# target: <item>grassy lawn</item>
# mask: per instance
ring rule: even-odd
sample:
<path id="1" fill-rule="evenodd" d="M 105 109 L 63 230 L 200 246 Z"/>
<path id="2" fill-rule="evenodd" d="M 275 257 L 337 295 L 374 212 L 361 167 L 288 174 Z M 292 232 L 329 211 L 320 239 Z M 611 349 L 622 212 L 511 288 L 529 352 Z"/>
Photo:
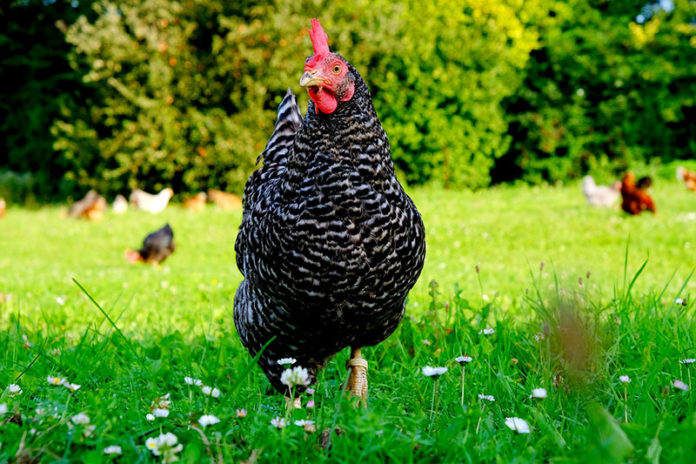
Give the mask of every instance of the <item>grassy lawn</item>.
<path id="1" fill-rule="evenodd" d="M 241 279 L 234 262 L 234 239 L 242 214 L 211 208 L 197 214 L 172 206 L 158 216 L 134 212 L 93 223 L 61 219 L 58 207 L 33 210 L 11 208 L 0 222 L 0 462 L 149 462 L 157 458 L 146 446 L 147 439 L 171 431 L 184 447 L 175 454 L 184 462 L 544 462 L 694 462 L 696 458 L 696 400 L 692 392 L 674 387 L 675 379 L 691 387 L 693 365 L 679 361 L 696 357 L 696 327 L 692 300 L 696 279 L 688 280 L 696 262 L 696 196 L 676 183 L 661 181 L 653 188 L 659 214 L 628 218 L 617 210 L 588 208 L 578 186 L 558 188 L 511 187 L 473 193 L 418 189 L 411 193 L 426 223 L 428 246 L 425 270 L 409 298 L 406 320 L 388 341 L 363 351 L 370 364 L 370 398 L 368 408 L 354 408 L 340 392 L 348 352 L 339 353 L 322 372 L 314 394 L 301 402 L 314 401 L 315 407 L 289 411 L 239 343 L 231 314 L 234 292 Z M 125 247 L 137 248 L 145 234 L 170 222 L 179 248 L 161 267 L 128 265 L 123 255 Z M 158 397 L 170 394 L 169 417 L 146 419 Z M 504 425 L 507 417 L 522 417 L 530 426 L 531 434 L 516 433 Z M 220 397 L 206 396 L 201 388 L 183 381 L 187 375 L 221 391 Z M 81 386 L 77 391 L 47 383 L 47 376 L 61 376 Z M 446 366 L 449 372 L 436 379 L 423 376 L 421 367 Z M 316 432 L 308 432 L 292 423 L 303 418 L 315 421 Z M 204 414 L 214 414 L 221 422 L 203 427 L 197 421 Z M 473 357 L 464 370 L 453 360 L 464 353 Z M 270 424 L 275 417 L 287 418 L 289 426 L 278 430 Z M 548 398 L 529 398 L 534 388 L 546 388 Z M 104 455 L 105 447 L 119 445 L 123 455 Z M 9 390 L 12 383 L 20 386 L 21 395 Z M 496 331 L 488 336 L 480 332 L 487 327 Z M 495 401 L 479 398 L 479 394 L 492 395 Z"/>

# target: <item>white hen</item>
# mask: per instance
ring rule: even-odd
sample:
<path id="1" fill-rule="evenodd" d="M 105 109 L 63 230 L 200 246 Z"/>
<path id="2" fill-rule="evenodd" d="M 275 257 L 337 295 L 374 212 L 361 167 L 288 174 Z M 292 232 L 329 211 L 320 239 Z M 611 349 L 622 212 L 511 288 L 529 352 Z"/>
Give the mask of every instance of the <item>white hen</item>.
<path id="1" fill-rule="evenodd" d="M 132 192 L 129 199 L 132 206 L 136 209 L 147 211 L 153 214 L 157 214 L 165 209 L 174 192 L 171 188 L 165 188 L 156 195 L 137 189 Z"/>
<path id="2" fill-rule="evenodd" d="M 590 175 L 583 177 L 582 191 L 586 198 L 589 205 L 601 207 L 611 207 L 616 204 L 620 196 L 621 182 L 617 181 L 610 186 L 598 186 Z"/>

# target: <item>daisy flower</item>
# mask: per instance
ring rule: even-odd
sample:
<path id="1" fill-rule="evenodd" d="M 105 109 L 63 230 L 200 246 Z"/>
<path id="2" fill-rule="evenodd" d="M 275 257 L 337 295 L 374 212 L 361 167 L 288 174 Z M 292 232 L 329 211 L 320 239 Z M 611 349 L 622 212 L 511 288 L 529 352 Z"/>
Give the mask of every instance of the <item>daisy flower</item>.
<path id="1" fill-rule="evenodd" d="M 689 390 L 689 386 L 687 384 L 680 380 L 674 380 L 673 384 L 675 388 L 685 391 L 687 391 Z"/>
<path id="2" fill-rule="evenodd" d="M 288 365 L 289 366 L 294 365 L 297 361 L 296 359 L 291 357 L 286 357 L 288 358 L 282 358 L 277 360 L 277 364 L 284 366 Z"/>
<path id="3" fill-rule="evenodd" d="M 691 364 L 695 362 L 696 362 L 696 358 L 688 358 L 678 361 L 682 364 Z"/>
<path id="4" fill-rule="evenodd" d="M 105 448 L 104 447 L 103 453 L 109 455 L 120 455 L 122 454 L 122 450 L 120 446 L 116 445 L 112 445 Z"/>
<path id="5" fill-rule="evenodd" d="M 310 420 L 295 420 L 294 423 L 295 425 L 300 427 L 304 427 L 307 425 L 314 425 L 314 421 Z"/>
<path id="6" fill-rule="evenodd" d="M 492 395 L 490 395 L 478 394 L 478 398 L 484 400 L 486 400 L 490 402 L 495 402 L 495 397 Z"/>
<path id="7" fill-rule="evenodd" d="M 472 361 L 472 357 L 468 356 L 460 356 L 455 358 L 455 361 L 461 365 L 464 365 L 469 363 Z"/>
<path id="8" fill-rule="evenodd" d="M 287 369 L 282 373 L 281 378 L 281 383 L 287 386 L 291 389 L 297 385 L 305 386 L 310 384 L 309 375 L 307 369 L 300 366 L 297 366 L 293 368 Z"/>
<path id="9" fill-rule="evenodd" d="M 243 418 L 247 416 L 247 411 L 244 409 L 236 409 L 236 416 L 240 418 Z"/>
<path id="10" fill-rule="evenodd" d="M 15 384 L 10 384 L 8 387 L 9 395 L 12 397 L 19 395 L 23 393 L 23 391 L 19 385 Z"/>
<path id="11" fill-rule="evenodd" d="M 284 418 L 276 417 L 272 419 L 271 420 L 271 425 L 279 429 L 281 429 L 287 426 L 287 422 Z"/>
<path id="12" fill-rule="evenodd" d="M 533 389 L 530 398 L 536 398 L 540 399 L 547 398 L 547 393 L 546 389 L 542 388 L 535 388 L 537 389 Z"/>
<path id="13" fill-rule="evenodd" d="M 156 456 L 162 456 L 162 463 L 170 463 L 178 460 L 176 453 L 180 452 L 183 448 L 183 444 L 178 444 L 178 438 L 172 432 L 166 432 L 168 433 L 162 434 L 155 438 L 151 437 L 146 440 L 146 447 L 151 450 L 152 454 Z"/>
<path id="14" fill-rule="evenodd" d="M 184 377 L 184 379 L 185 383 L 189 385 L 193 385 L 201 387 L 203 384 L 201 380 L 200 379 L 196 379 L 186 376 L 188 377 Z"/>
<path id="15" fill-rule="evenodd" d="M 421 369 L 423 370 L 422 371 L 423 375 L 430 377 L 434 377 L 436 378 L 443 374 L 449 369 L 445 367 L 436 367 L 426 366 Z"/>
<path id="16" fill-rule="evenodd" d="M 523 419 L 515 417 L 509 417 L 505 419 L 505 425 L 512 430 L 522 434 L 530 434 L 530 429 L 529 424 Z"/>
<path id="17" fill-rule="evenodd" d="M 221 393 L 219 389 L 214 387 L 204 385 L 201 389 L 202 393 L 208 396 L 212 396 L 213 398 L 217 398 L 219 397 Z"/>
<path id="18" fill-rule="evenodd" d="M 78 425 L 84 425 L 89 423 L 90 422 L 90 418 L 83 412 L 80 413 L 72 417 L 71 420 L 74 424 Z"/>
<path id="19" fill-rule="evenodd" d="M 52 385 L 62 385 L 66 383 L 67 381 L 66 379 L 58 376 L 47 376 L 47 382 Z"/>
<path id="20" fill-rule="evenodd" d="M 213 415 L 203 415 L 198 420 L 199 424 L 203 427 L 216 424 L 220 422 L 220 419 Z"/>
<path id="21" fill-rule="evenodd" d="M 63 385 L 71 391 L 74 392 L 80 389 L 82 385 L 66 382 Z"/>

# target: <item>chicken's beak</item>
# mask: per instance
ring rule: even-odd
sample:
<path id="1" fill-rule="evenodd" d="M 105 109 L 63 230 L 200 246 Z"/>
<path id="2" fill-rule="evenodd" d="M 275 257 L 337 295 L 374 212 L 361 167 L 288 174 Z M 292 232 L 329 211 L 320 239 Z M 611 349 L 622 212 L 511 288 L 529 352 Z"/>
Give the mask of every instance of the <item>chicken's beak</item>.
<path id="1" fill-rule="evenodd" d="M 324 84 L 324 79 L 319 75 L 318 71 L 305 71 L 301 77 L 299 84 L 304 87 L 315 86 L 322 87 Z"/>

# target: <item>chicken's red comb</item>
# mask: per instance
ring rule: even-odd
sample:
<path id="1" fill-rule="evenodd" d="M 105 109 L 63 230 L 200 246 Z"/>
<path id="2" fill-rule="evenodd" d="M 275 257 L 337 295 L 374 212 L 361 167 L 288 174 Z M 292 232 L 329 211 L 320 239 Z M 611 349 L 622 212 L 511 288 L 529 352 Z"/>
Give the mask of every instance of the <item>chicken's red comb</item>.
<path id="1" fill-rule="evenodd" d="M 321 55 L 329 54 L 330 52 L 328 44 L 328 37 L 317 19 L 313 18 L 311 22 L 312 24 L 312 30 L 308 31 L 313 44 L 314 54 L 318 56 Z"/>

